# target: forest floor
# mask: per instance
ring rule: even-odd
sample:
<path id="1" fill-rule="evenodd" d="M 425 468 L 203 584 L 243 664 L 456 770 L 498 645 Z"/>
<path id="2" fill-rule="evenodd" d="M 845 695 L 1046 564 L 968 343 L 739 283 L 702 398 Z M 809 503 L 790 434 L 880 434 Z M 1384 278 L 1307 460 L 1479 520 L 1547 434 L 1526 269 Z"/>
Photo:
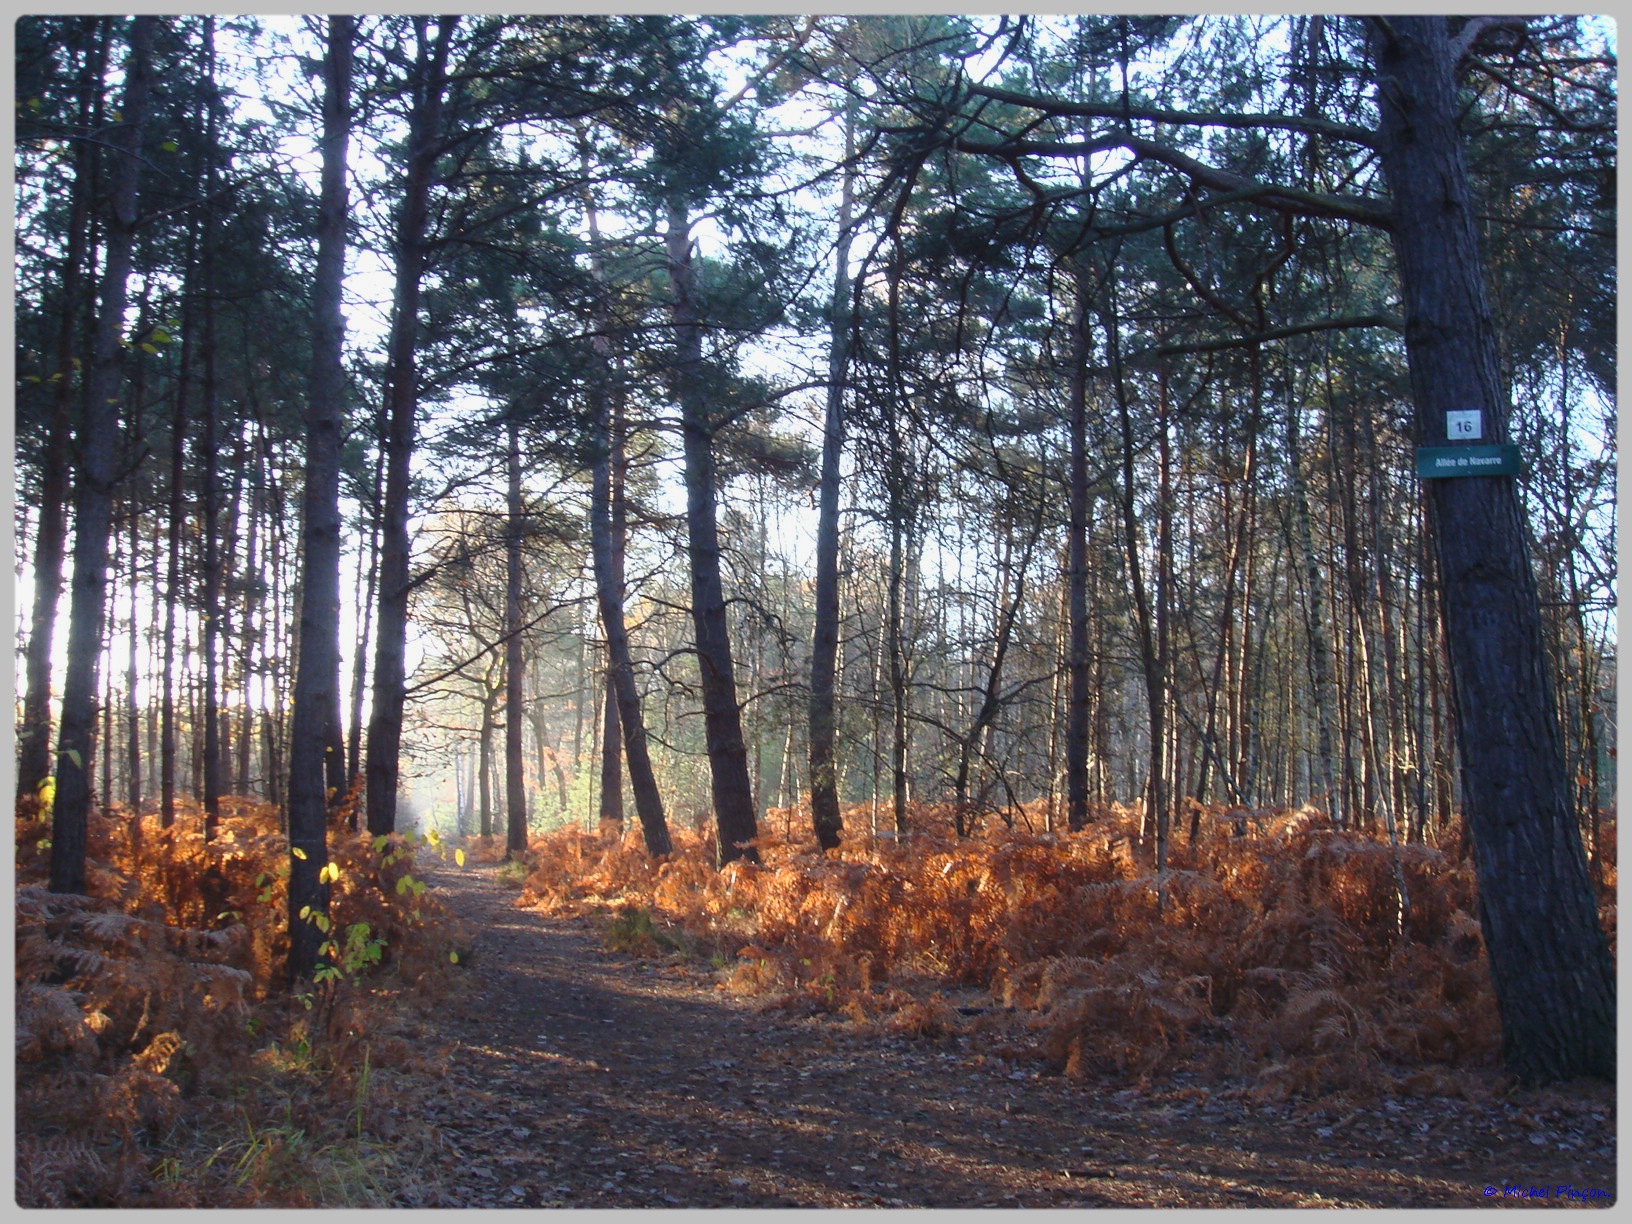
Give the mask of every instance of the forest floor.
<path id="1" fill-rule="evenodd" d="M 416 1027 L 420 1048 L 437 1048 L 446 1071 L 423 1102 L 403 1102 L 402 1137 L 436 1137 L 420 1151 L 421 1175 L 399 1184 L 395 1202 L 404 1206 L 762 1207 L 1503 1206 L 1608 1205 L 1616 1189 L 1615 1097 L 1612 1085 L 1573 1085 L 1537 1092 L 1508 1091 L 1493 1073 L 1461 1097 L 1330 1098 L 1261 1105 L 1238 1087 L 1172 1077 L 1139 1085 L 1074 1080 L 994 1055 L 989 997 L 952 998 L 970 1026 L 931 1037 L 891 1037 L 836 1015 L 800 1016 L 727 993 L 710 963 L 681 955 L 638 957 L 611 950 L 598 917 L 557 919 L 520 907 L 492 864 L 432 865 L 428 882 L 477 934 L 464 982 Z"/>

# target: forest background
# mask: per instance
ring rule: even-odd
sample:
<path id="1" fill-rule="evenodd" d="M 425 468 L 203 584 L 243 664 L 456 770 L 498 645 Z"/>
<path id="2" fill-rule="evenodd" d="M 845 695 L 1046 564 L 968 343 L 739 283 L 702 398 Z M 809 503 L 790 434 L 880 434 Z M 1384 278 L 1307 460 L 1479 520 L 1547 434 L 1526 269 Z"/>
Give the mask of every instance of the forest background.
<path id="1" fill-rule="evenodd" d="M 297 981 L 339 951 L 311 921 L 329 901 L 331 828 L 502 837 L 511 854 L 563 824 L 616 831 L 633 811 L 648 852 L 671 850 L 670 822 L 705 830 L 722 867 L 773 833 L 831 848 L 856 837 L 1055 835 L 1129 819 L 1131 854 L 1164 881 L 1175 844 L 1307 803 L 1343 835 L 1477 852 L 1485 937 L 1553 930 L 1591 963 L 1587 1029 L 1614 1008 L 1591 885 L 1612 861 L 1615 721 L 1615 85 L 1613 27 L 1592 19 L 1367 22 L 1345 18 L 233 17 L 27 18 L 16 27 L 18 805 L 50 816 L 50 888 L 82 893 L 91 808 L 214 839 L 237 799 L 263 800 L 288 840 L 288 958 Z M 1478 412 L 1484 441 L 1518 445 L 1522 477 L 1419 480 L 1414 449 L 1444 442 L 1449 411 Z M 1528 1075 L 1604 1068 L 1600 1038 L 1526 1045 L 1507 1010 L 1510 1062 Z M 1490 887 L 1525 860 L 1555 873 Z"/>

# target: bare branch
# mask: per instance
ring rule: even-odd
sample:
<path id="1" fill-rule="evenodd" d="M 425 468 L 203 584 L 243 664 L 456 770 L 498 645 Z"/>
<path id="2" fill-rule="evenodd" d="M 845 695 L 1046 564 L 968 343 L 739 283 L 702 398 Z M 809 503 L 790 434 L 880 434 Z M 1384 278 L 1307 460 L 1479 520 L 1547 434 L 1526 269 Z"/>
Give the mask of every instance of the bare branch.
<path id="1" fill-rule="evenodd" d="M 1516 15 L 1496 15 L 1471 18 L 1450 44 L 1454 68 L 1459 70 L 1465 66 L 1480 40 L 1493 31 L 1502 30 L 1518 32 L 1518 42 L 1522 42 L 1528 30 L 1526 19 Z"/>

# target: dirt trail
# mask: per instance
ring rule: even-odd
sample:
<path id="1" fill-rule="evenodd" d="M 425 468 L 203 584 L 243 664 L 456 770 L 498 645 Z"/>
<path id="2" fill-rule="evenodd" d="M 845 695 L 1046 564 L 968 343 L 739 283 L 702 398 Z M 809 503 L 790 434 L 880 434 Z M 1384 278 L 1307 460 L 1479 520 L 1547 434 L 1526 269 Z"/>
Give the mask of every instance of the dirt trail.
<path id="1" fill-rule="evenodd" d="M 1314 1105 L 1256 1106 L 1181 1084 L 1135 1090 L 1078 1083 L 984 1056 L 971 1033 L 932 1040 L 879 1038 L 838 1019 L 792 1017 L 730 996 L 694 966 L 638 959 L 608 951 L 593 920 L 560 921 L 517 908 L 489 865 L 430 870 L 429 881 L 478 932 L 468 987 L 431 1016 L 426 1039 L 452 1051 L 446 1090 L 424 1120 L 440 1130 L 451 1190 L 422 1206 L 763 1207 L 1388 1206 L 1472 1206 L 1536 1201 L 1502 1197 L 1502 1184 L 1614 1190 L 1613 1093 L 1606 1087 L 1520 1100 L 1389 1099 L 1365 1110 Z"/>

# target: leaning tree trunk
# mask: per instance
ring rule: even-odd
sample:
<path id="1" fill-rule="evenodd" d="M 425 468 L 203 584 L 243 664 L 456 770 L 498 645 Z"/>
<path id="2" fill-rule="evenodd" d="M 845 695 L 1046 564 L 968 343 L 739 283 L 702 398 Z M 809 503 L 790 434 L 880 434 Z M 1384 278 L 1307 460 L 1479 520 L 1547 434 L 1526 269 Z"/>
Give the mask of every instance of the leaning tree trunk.
<path id="1" fill-rule="evenodd" d="M 408 513 L 410 470 L 416 429 L 418 317 L 429 214 L 429 194 L 434 175 L 450 41 L 457 17 L 441 18 L 435 44 L 428 43 L 424 18 L 417 18 L 419 53 L 409 125 L 409 158 L 397 233 L 397 263 L 385 399 L 383 446 L 386 458 L 372 710 L 369 723 L 366 774 L 367 828 L 373 835 L 394 832 L 406 687 L 406 624 L 410 591 Z"/>
<path id="2" fill-rule="evenodd" d="M 639 693 L 635 683 L 624 611 L 624 554 L 626 545 L 624 390 L 614 371 L 611 313 L 599 302 L 596 309 L 597 334 L 593 343 L 606 375 L 593 427 L 593 456 L 590 519 L 592 560 L 599 611 L 607 644 L 608 672 L 604 697 L 601 817 L 622 824 L 622 780 L 618 757 L 627 758 L 630 785 L 648 854 L 656 857 L 672 853 L 672 843 L 651 760 Z M 592 268 L 598 287 L 605 291 L 605 276 L 600 259 L 598 217 L 592 201 L 586 207 L 593 247 Z"/>
<path id="3" fill-rule="evenodd" d="M 696 304 L 690 223 L 684 201 L 672 196 L 667 203 L 666 249 L 672 294 L 672 318 L 675 334 L 675 360 L 671 375 L 682 418 L 692 610 L 704 708 L 705 729 L 718 840 L 717 856 L 720 867 L 740 857 L 757 862 L 757 824 L 737 697 L 722 577 L 716 506 L 716 471 L 701 351 L 701 337 Z"/>
<path id="4" fill-rule="evenodd" d="M 1479 909 L 1503 1031 L 1503 1057 L 1509 1070 L 1527 1082 L 1584 1075 L 1613 1078 L 1616 1060 L 1615 973 L 1597 913 L 1579 833 L 1571 814 L 1560 733 L 1543 648 L 1541 617 L 1516 480 L 1508 475 L 1428 480 L 1426 498 L 1438 559 L 1466 813 L 1474 847 Z M 1507 442 L 1510 406 L 1501 384 L 1495 333 L 1483 284 L 1477 223 L 1457 124 L 1456 69 L 1447 18 L 1394 16 L 1375 34 L 1380 161 L 1393 193 L 1393 237 L 1406 316 L 1406 339 L 1419 445 L 1447 445 L 1446 410 L 1479 409 L 1490 441 Z"/>
<path id="5" fill-rule="evenodd" d="M 606 637 L 609 666 L 604 751 L 615 759 L 618 745 L 613 736 L 614 729 L 621 729 L 622 752 L 628 762 L 630 784 L 648 853 L 656 857 L 673 851 L 661 796 L 656 784 L 638 690 L 635 683 L 623 606 L 623 582 L 613 504 L 614 447 L 611 425 L 612 406 L 609 400 L 600 407 L 596 425 L 596 461 L 592 475 L 591 504 L 591 542 L 598 608 Z M 609 768 L 603 768 L 603 786 L 621 785 L 621 778 Z M 608 812 L 604 794 L 601 813 Z"/>
<path id="6" fill-rule="evenodd" d="M 314 339 L 306 438 L 300 624 L 290 735 L 287 813 L 291 859 L 288 894 L 289 976 L 292 984 L 312 977 L 324 937 L 315 919 L 328 911 L 326 823 L 330 797 L 325 763 L 340 686 L 340 573 L 342 526 L 339 504 L 345 380 L 342 358 L 344 323 L 342 310 L 347 202 L 346 172 L 353 18 L 330 16 L 325 64 L 324 122 L 317 264 L 313 285 Z"/>
<path id="7" fill-rule="evenodd" d="M 83 893 L 92 761 L 92 742 L 97 722 L 98 666 L 103 646 L 111 510 L 121 403 L 123 325 L 136 228 L 141 132 L 147 116 L 150 81 L 150 56 L 157 18 L 147 15 L 132 19 L 121 117 L 109 137 L 115 162 L 110 189 L 105 255 L 91 375 L 78 444 L 80 466 L 74 501 L 74 554 L 68 646 L 58 744 L 49 887 L 58 893 Z"/>

